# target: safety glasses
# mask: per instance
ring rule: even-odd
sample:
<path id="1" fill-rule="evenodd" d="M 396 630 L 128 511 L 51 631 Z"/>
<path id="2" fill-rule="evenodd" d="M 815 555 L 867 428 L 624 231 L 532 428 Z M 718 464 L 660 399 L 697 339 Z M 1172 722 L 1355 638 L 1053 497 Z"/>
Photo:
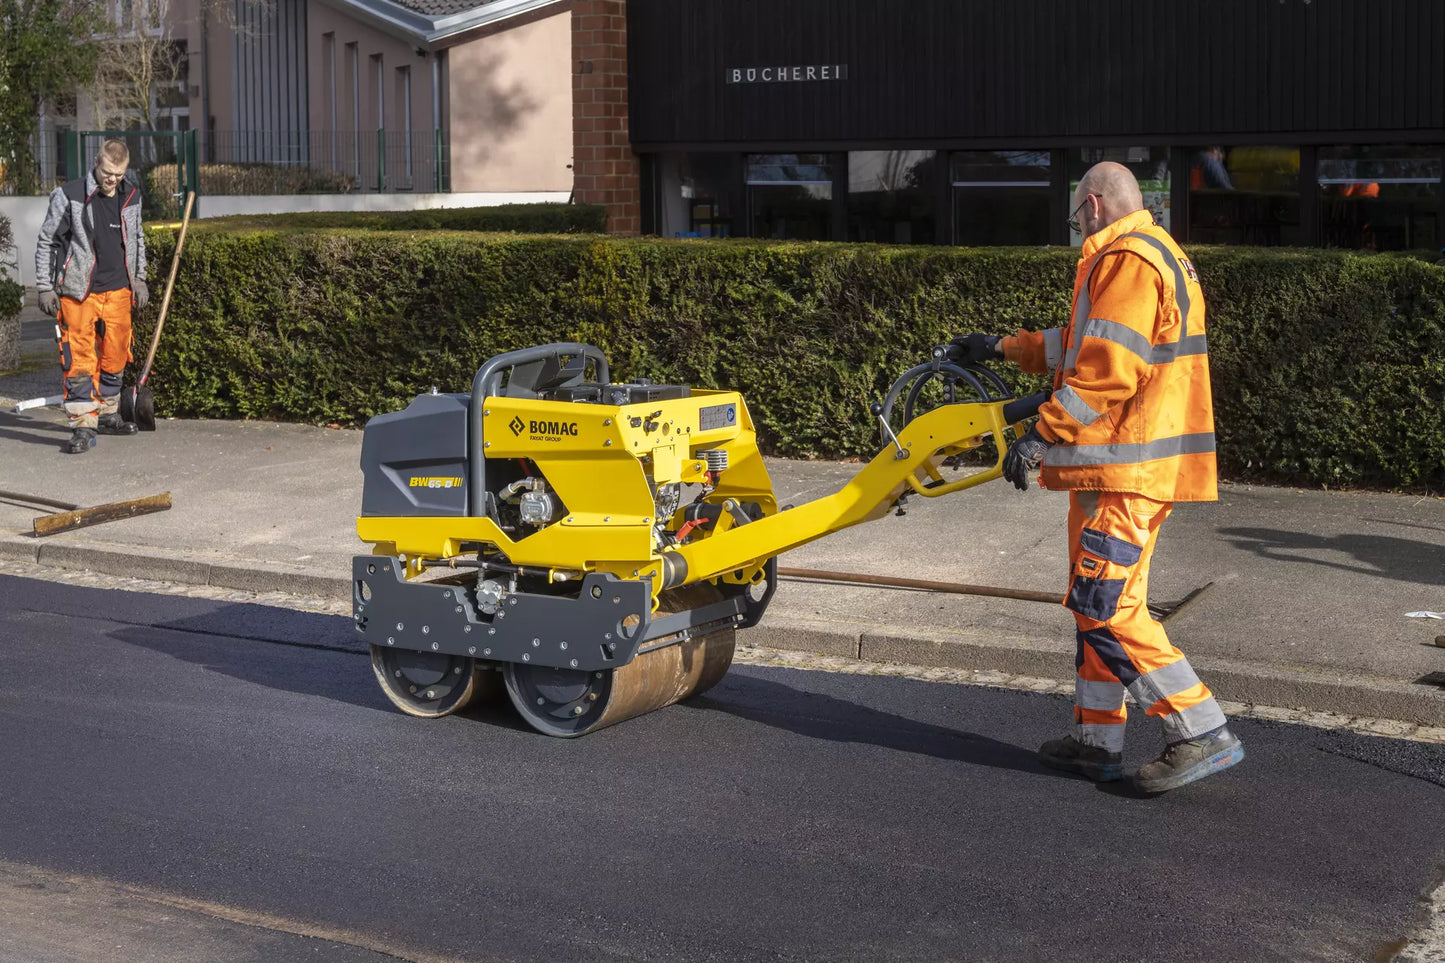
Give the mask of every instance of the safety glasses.
<path id="1" fill-rule="evenodd" d="M 1085 195 L 1080 204 L 1076 207 L 1068 219 L 1068 226 L 1072 232 L 1082 234 L 1082 227 L 1079 218 L 1080 213 L 1091 197 L 1098 197 L 1099 195 L 1090 193 Z"/>

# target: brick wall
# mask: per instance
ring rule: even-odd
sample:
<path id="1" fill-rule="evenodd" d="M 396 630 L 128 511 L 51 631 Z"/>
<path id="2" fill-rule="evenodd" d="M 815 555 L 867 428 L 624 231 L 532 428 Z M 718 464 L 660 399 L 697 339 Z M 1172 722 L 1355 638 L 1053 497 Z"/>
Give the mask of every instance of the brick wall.
<path id="1" fill-rule="evenodd" d="M 573 161 L 574 194 L 576 202 L 601 204 L 607 207 L 609 233 L 635 235 L 640 232 L 640 177 L 637 157 L 630 148 L 628 126 L 627 36 L 625 0 L 574 0 L 572 11 L 573 129 L 574 156 Z"/>

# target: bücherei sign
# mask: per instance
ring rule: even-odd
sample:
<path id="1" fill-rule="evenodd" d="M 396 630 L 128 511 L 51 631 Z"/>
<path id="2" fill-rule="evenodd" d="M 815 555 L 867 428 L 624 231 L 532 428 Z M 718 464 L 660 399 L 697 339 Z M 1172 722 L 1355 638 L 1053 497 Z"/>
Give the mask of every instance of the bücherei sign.
<path id="1" fill-rule="evenodd" d="M 782 83 L 818 81 L 839 81 L 847 79 L 847 64 L 826 64 L 824 65 L 773 65 L 761 67 L 731 67 L 725 69 L 725 82 L 731 84 L 756 83 Z"/>

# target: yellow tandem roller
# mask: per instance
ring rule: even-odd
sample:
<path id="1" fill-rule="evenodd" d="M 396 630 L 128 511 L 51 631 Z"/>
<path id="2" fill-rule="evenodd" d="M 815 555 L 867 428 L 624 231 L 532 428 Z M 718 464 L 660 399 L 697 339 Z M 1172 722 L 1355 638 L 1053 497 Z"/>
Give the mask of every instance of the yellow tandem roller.
<path id="1" fill-rule="evenodd" d="M 724 676 L 732 662 L 736 630 L 759 622 L 776 586 L 776 556 L 791 548 L 884 514 L 907 496 L 937 497 L 1000 477 L 1004 443 L 994 464 L 947 480 L 959 456 L 1032 414 L 1047 395 L 1015 400 L 991 370 L 957 362 L 946 345 L 901 376 L 873 411 L 888 446 L 836 493 L 780 512 L 743 398 L 735 392 L 610 380 L 606 356 L 594 346 L 566 342 L 494 356 L 476 373 L 470 393 L 420 395 L 405 410 L 371 419 L 363 439 L 363 505 L 357 533 L 374 551 L 353 558 L 354 625 L 371 647 L 373 668 L 387 698 L 407 714 L 438 718 L 505 691 L 527 724 L 548 736 L 580 736 L 706 691 Z"/>

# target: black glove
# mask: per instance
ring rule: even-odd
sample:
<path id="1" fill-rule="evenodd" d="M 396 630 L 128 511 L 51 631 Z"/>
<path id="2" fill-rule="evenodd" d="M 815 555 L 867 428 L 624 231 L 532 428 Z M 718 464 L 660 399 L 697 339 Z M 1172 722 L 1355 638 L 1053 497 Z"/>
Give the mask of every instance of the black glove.
<path id="1" fill-rule="evenodd" d="M 134 305 L 137 310 L 145 308 L 148 302 L 149 296 L 148 287 L 145 281 L 137 278 L 133 283 L 134 301 Z"/>
<path id="2" fill-rule="evenodd" d="M 1052 443 L 1045 440 L 1037 431 L 1036 426 L 1031 426 L 1025 434 L 1013 442 L 1005 456 L 1002 470 L 1004 478 L 1011 482 L 1021 491 L 1025 491 L 1029 488 L 1028 479 L 1029 473 L 1040 466 L 1046 452 L 1052 447 Z"/>
<path id="3" fill-rule="evenodd" d="M 1002 353 L 999 349 L 1000 337 L 979 333 L 971 333 L 957 336 L 952 341 L 950 354 L 954 359 L 967 363 L 975 363 L 1000 360 Z"/>
<path id="4" fill-rule="evenodd" d="M 58 296 L 54 290 L 47 290 L 38 292 L 38 305 L 40 310 L 47 315 L 51 317 L 56 317 L 59 313 L 59 300 Z"/>

